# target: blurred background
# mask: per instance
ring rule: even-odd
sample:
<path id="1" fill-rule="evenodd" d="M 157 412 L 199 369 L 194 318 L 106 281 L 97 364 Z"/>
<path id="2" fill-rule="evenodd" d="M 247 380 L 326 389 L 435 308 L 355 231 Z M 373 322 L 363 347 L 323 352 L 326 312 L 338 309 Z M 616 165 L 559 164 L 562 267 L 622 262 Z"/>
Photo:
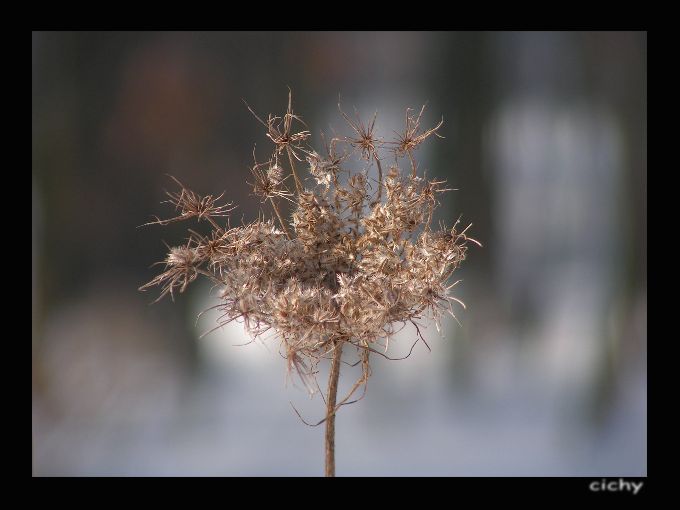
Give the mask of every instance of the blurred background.
<path id="1" fill-rule="evenodd" d="M 255 219 L 261 206 L 245 182 L 255 143 L 262 161 L 271 151 L 262 128 L 243 105 L 243 98 L 261 115 L 284 113 L 290 85 L 295 109 L 313 130 L 312 144 L 320 148 L 319 131 L 347 133 L 337 108 L 339 94 L 346 112 L 355 107 L 365 118 L 378 110 L 377 133 L 388 138 L 402 127 L 406 107 L 418 108 L 427 101 L 425 128 L 444 117 L 443 140 L 429 140 L 416 154 L 422 168 L 460 190 L 446 194 L 438 218 L 451 224 L 461 213 L 484 248 L 471 247 L 456 293 L 468 306 L 439 335 L 433 326 L 425 333 L 433 352 L 418 344 L 408 361 L 375 360 L 365 400 L 342 409 L 337 420 L 337 475 L 526 475 L 647 476 L 647 302 L 646 33 L 247 32 L 243 33 L 36 33 L 32 34 L 32 415 L 33 475 L 323 475 L 323 429 L 304 426 L 289 405 L 291 401 L 309 422 L 323 418 L 323 403 L 288 380 L 275 342 L 236 347 L 248 340 L 238 324 L 198 339 L 214 325 L 215 316 L 196 317 L 213 302 L 207 285 L 195 284 L 175 300 L 149 305 L 158 294 L 136 291 L 159 271 L 148 266 L 165 257 L 166 245 L 183 242 L 188 224 L 136 228 L 156 214 L 167 217 L 172 211 L 161 203 L 171 173 L 200 194 L 220 194 L 239 205 L 234 221 Z M 390 344 L 391 356 L 406 355 L 416 335 L 406 329 Z M 356 374 L 346 367 L 343 385 L 349 386 Z"/>

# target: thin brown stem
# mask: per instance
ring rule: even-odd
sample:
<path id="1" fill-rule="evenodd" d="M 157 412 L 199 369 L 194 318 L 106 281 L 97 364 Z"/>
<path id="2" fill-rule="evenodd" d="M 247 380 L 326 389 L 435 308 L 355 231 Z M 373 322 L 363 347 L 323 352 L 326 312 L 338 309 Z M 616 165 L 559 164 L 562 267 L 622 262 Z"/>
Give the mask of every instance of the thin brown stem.
<path id="1" fill-rule="evenodd" d="M 342 349 L 344 341 L 336 341 L 333 355 L 331 368 L 329 376 L 328 389 L 326 401 L 327 407 L 327 411 L 325 437 L 325 477 L 335 477 L 335 426 L 336 402 L 341 362 Z"/>
<path id="2" fill-rule="evenodd" d="M 412 175 L 411 173 L 412 178 L 415 178 L 417 174 L 417 168 L 416 163 L 412 154 L 411 151 L 407 151 L 408 156 L 410 160 L 412 168 Z"/>
<path id="3" fill-rule="evenodd" d="M 292 239 L 291 235 L 286 225 L 283 220 L 277 205 L 273 198 L 269 196 L 271 204 L 275 212 L 280 224 L 289 240 Z"/>
<path id="4" fill-rule="evenodd" d="M 294 162 L 293 160 L 292 151 L 288 147 L 287 152 L 288 156 L 291 167 L 291 169 L 294 179 L 298 195 L 302 193 L 303 190 L 301 182 L 297 174 Z"/>
<path id="5" fill-rule="evenodd" d="M 224 231 L 216 222 L 211 216 L 206 216 L 207 219 L 216 230 L 220 233 L 224 233 Z"/>
<path id="6" fill-rule="evenodd" d="M 381 202 L 382 184 L 382 167 L 379 159 L 376 153 L 374 151 L 373 156 L 375 161 L 376 161 L 378 172 L 378 191 L 377 195 L 376 202 L 379 203 Z"/>

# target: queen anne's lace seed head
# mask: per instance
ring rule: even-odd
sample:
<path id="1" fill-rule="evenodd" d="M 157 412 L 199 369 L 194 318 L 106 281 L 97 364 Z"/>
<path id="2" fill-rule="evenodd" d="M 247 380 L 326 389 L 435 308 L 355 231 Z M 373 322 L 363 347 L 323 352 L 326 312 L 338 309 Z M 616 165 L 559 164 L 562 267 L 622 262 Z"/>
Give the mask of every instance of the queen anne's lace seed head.
<path id="1" fill-rule="evenodd" d="M 416 118 L 407 110 L 405 131 L 392 142 L 383 142 L 374 135 L 376 116 L 367 125 L 342 113 L 354 135 L 334 138 L 325 146 L 325 157 L 306 145 L 310 132 L 293 128 L 303 121 L 293 112 L 291 99 L 283 117 L 269 116 L 267 122 L 259 119 L 273 145 L 270 159 L 252 168 L 254 194 L 273 207 L 274 217 L 232 228 L 219 219 L 231 210 L 230 204 L 217 205 L 219 198 L 201 197 L 180 184 L 180 191 L 168 194 L 179 214 L 171 219 L 154 221 L 160 224 L 192 218 L 208 219 L 214 229 L 206 236 L 192 231 L 187 245 L 171 248 L 164 262 L 166 270 L 141 288 L 160 285 L 162 296 L 182 292 L 199 274 L 211 279 L 220 289 L 220 325 L 239 319 L 255 338 L 271 331 L 279 340 L 290 365 L 312 390 L 317 362 L 328 355 L 338 343 L 354 345 L 362 362 L 363 373 L 356 386 L 366 383 L 369 373 L 369 353 L 383 354 L 375 349 L 405 324 L 413 323 L 420 337 L 419 320 L 429 316 L 438 324 L 443 313 L 453 314 L 453 304 L 461 302 L 450 294 L 452 275 L 466 256 L 469 238 L 457 221 L 450 229 L 432 230 L 432 217 L 440 195 L 447 191 L 442 180 L 427 180 L 417 175 L 413 151 L 432 134 L 437 135 L 442 122 L 427 131 L 419 129 L 423 110 Z M 378 169 L 378 183 L 368 178 L 368 170 L 351 173 L 342 166 L 350 154 Z M 381 148 L 392 143 L 394 160 L 383 178 Z M 303 154 L 311 177 L 301 178 L 295 162 L 301 163 Z M 291 223 L 284 220 L 279 206 L 292 203 Z M 291 175 L 296 188 L 292 192 L 285 183 Z M 404 173 L 398 164 L 405 160 L 408 170 Z M 341 156 L 337 147 L 345 145 L 347 150 Z"/>

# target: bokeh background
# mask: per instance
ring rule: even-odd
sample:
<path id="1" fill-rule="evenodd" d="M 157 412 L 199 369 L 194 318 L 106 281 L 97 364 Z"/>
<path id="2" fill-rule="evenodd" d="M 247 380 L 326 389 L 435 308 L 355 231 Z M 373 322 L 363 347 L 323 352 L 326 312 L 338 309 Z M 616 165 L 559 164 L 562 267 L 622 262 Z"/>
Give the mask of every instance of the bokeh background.
<path id="1" fill-rule="evenodd" d="M 254 143 L 263 157 L 269 152 L 268 141 L 241 99 L 261 113 L 283 113 L 290 85 L 296 110 L 311 127 L 318 146 L 320 130 L 346 132 L 336 102 L 368 116 L 378 109 L 377 133 L 389 137 L 402 126 L 405 108 L 428 104 L 424 123 L 431 126 L 444 116 L 443 140 L 431 140 L 417 153 L 422 169 L 460 189 L 447 195 L 439 213 L 450 225 L 461 213 L 485 248 L 471 248 L 456 290 L 468 306 L 439 336 L 433 326 L 426 331 L 431 353 L 420 343 L 406 361 L 375 360 L 366 399 L 341 411 L 337 425 L 337 471 L 339 475 L 536 475 L 647 476 L 646 91 L 646 33 L 466 33 L 412 32 L 76 33 L 32 33 L 32 423 L 34 475 L 322 475 L 324 430 L 303 425 L 288 404 L 292 402 L 310 422 L 323 417 L 323 403 L 289 382 L 275 344 L 235 347 L 246 340 L 239 324 L 199 339 L 214 324 L 211 315 L 196 321 L 197 314 L 212 303 L 208 288 L 197 283 L 178 299 L 149 306 L 155 295 L 136 291 L 158 271 L 148 266 L 164 257 L 166 245 L 183 241 L 186 225 L 138 228 L 153 215 L 172 212 L 160 204 L 171 173 L 199 193 L 221 193 L 239 204 L 237 220 L 254 220 L 261 206 L 246 184 Z M 416 333 L 406 330 L 390 344 L 393 357 L 407 353 Z"/>

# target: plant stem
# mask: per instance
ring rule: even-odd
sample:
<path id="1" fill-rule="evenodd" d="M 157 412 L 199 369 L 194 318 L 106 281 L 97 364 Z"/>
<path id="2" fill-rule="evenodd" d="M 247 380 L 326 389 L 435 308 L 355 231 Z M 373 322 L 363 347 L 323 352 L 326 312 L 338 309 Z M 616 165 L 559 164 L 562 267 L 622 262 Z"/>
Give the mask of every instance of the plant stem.
<path id="1" fill-rule="evenodd" d="M 327 407 L 327 411 L 325 437 L 325 477 L 335 477 L 335 427 L 336 401 L 343 343 L 342 341 L 336 341 L 332 361 L 329 377 L 327 399 L 326 398 Z"/>
<path id="2" fill-rule="evenodd" d="M 411 151 L 407 151 L 411 164 L 412 168 L 412 172 L 411 177 L 414 178 L 415 178 L 417 174 L 417 170 L 416 163 L 414 159 Z"/>
<path id="3" fill-rule="evenodd" d="M 288 229 L 284 221 L 283 220 L 277 205 L 273 198 L 269 196 L 270 202 L 275 212 L 281 226 L 289 240 L 292 239 L 292 238 Z"/>
<path id="4" fill-rule="evenodd" d="M 375 161 L 377 165 L 378 173 L 378 190 L 376 202 L 380 203 L 381 201 L 382 183 L 382 169 L 380 161 L 376 153 L 374 151 L 373 156 Z"/>
<path id="5" fill-rule="evenodd" d="M 206 216 L 206 218 L 219 233 L 223 233 L 224 231 L 216 222 L 211 216 Z"/>
<path id="6" fill-rule="evenodd" d="M 302 193 L 303 189 L 302 184 L 297 174 L 291 150 L 288 147 L 287 153 L 291 167 L 292 172 L 298 195 Z"/>

